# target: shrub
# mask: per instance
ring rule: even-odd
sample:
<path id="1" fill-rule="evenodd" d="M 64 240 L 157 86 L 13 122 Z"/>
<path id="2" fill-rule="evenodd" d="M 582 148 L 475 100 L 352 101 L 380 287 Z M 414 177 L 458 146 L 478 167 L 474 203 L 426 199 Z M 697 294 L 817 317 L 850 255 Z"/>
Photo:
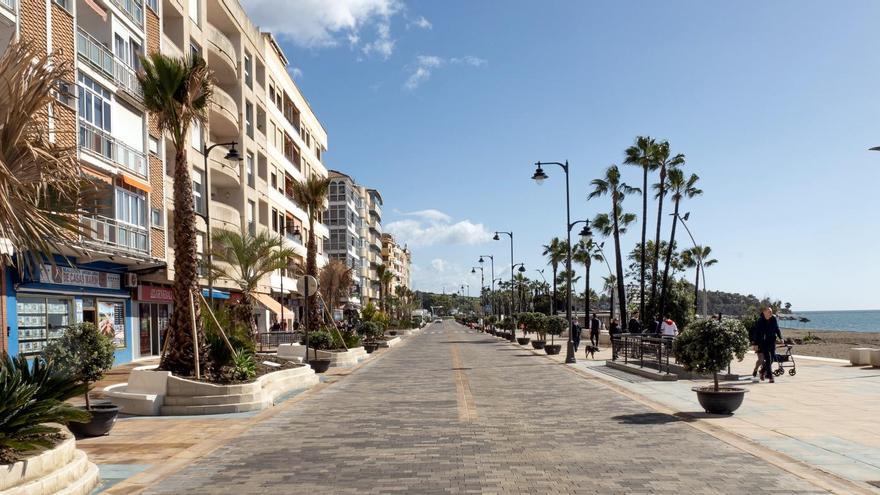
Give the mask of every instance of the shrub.
<path id="1" fill-rule="evenodd" d="M 675 358 L 686 370 L 701 373 L 713 373 L 715 391 L 719 389 L 717 373 L 728 365 L 734 356 L 742 360 L 749 347 L 749 340 L 748 333 L 740 321 L 735 319 L 725 319 L 720 321 L 713 319 L 705 319 L 692 324 L 679 334 L 674 342 L 673 351 Z"/>
<path id="2" fill-rule="evenodd" d="M 227 306 L 221 306 L 220 308 L 213 310 L 217 321 L 222 327 L 234 349 L 242 349 L 253 354 L 256 349 L 254 341 L 249 328 L 246 324 L 242 324 L 235 316 L 232 309 Z M 216 370 L 232 363 L 232 354 L 224 341 L 214 321 L 207 312 L 207 308 L 203 303 L 202 312 L 205 329 L 206 340 L 208 344 L 210 360 Z"/>
<path id="3" fill-rule="evenodd" d="M 231 354 L 231 368 L 233 379 L 237 380 L 246 381 L 254 379 L 257 373 L 257 364 L 253 353 L 247 349 L 237 348 Z"/>
<path id="4" fill-rule="evenodd" d="M 92 323 L 80 323 L 69 326 L 60 338 L 49 343 L 43 352 L 46 359 L 53 362 L 65 373 L 78 382 L 86 385 L 85 400 L 87 409 L 91 409 L 88 390 L 94 382 L 101 380 L 106 372 L 112 368 L 114 361 L 114 345 L 111 337 L 103 333 Z"/>
<path id="5" fill-rule="evenodd" d="M 338 331 L 332 327 L 326 327 L 321 331 L 324 331 L 330 335 L 331 339 L 331 349 L 337 349 L 357 347 L 361 346 L 362 342 L 361 337 L 354 332 L 344 331 Z"/>
<path id="6" fill-rule="evenodd" d="M 561 335 L 569 328 L 568 321 L 564 317 L 558 316 L 550 316 L 544 317 L 545 321 L 545 332 L 551 335 L 551 346 L 554 342 L 554 337 Z"/>
<path id="7" fill-rule="evenodd" d="M 317 350 L 330 350 L 333 345 L 333 338 L 330 333 L 324 330 L 318 330 L 307 333 L 309 348 L 315 351 L 315 357 L 317 357 Z M 304 339 L 302 343 L 306 343 Z"/>
<path id="8" fill-rule="evenodd" d="M 357 333 L 362 336 L 368 341 L 374 341 L 380 339 L 384 334 L 384 332 L 380 325 L 374 322 L 370 321 L 365 321 L 360 324 L 357 329 Z"/>
<path id="9" fill-rule="evenodd" d="M 30 365 L 23 355 L 13 358 L 4 353 L 0 362 L 0 464 L 10 464 L 16 461 L 20 453 L 50 448 L 54 445 L 53 437 L 59 433 L 60 429 L 48 423 L 65 424 L 72 422 L 86 422 L 91 417 L 89 413 L 64 402 L 72 397 L 86 393 L 88 385 L 67 374 L 52 361 L 39 357 Z"/>

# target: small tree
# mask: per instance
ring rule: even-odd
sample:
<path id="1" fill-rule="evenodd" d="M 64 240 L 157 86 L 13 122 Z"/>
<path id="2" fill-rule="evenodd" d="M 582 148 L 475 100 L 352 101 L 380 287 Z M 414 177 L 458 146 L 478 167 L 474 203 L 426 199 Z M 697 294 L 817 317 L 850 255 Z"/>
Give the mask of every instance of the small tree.
<path id="1" fill-rule="evenodd" d="M 693 324 L 680 333 L 674 342 L 673 351 L 675 358 L 686 370 L 701 373 L 712 373 L 714 381 L 714 391 L 719 391 L 718 373 L 728 365 L 734 356 L 739 360 L 743 359 L 749 347 L 749 340 L 748 333 L 742 323 L 735 319 L 725 319 L 721 321 L 713 319 L 704 319 Z"/>
<path id="2" fill-rule="evenodd" d="M 545 318 L 545 324 L 544 324 L 546 333 L 551 335 L 551 345 L 554 345 L 555 341 L 554 337 L 563 334 L 568 327 L 568 321 L 564 317 L 558 316 L 549 316 Z"/>
<path id="3" fill-rule="evenodd" d="M 357 333 L 365 338 L 365 341 L 370 342 L 374 342 L 380 339 L 384 334 L 384 330 L 378 323 L 371 321 L 365 321 L 360 324 L 357 329 Z"/>
<path id="4" fill-rule="evenodd" d="M 45 357 L 67 372 L 74 380 L 85 385 L 86 389 L 84 394 L 87 411 L 91 409 L 89 391 L 93 383 L 102 379 L 105 373 L 112 368 L 114 360 L 114 348 L 112 338 L 98 330 L 93 323 L 78 323 L 67 328 L 61 338 L 51 342 L 44 350 Z"/>
<path id="5" fill-rule="evenodd" d="M 327 331 L 322 329 L 322 330 L 313 331 L 308 334 L 308 344 L 314 350 L 315 359 L 317 359 L 317 350 L 328 350 L 332 348 L 333 342 L 333 336 Z"/>

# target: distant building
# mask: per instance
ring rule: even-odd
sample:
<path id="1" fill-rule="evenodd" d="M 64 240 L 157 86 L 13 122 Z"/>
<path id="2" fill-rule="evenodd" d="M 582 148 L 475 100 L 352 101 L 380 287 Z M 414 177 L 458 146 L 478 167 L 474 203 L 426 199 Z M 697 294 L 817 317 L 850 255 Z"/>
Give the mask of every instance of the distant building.
<path id="1" fill-rule="evenodd" d="M 411 263 L 411 253 L 407 247 L 398 245 L 391 234 L 385 233 L 382 236 L 382 259 L 387 268 L 391 270 L 394 276 L 389 289 L 390 294 L 395 294 L 398 286 L 402 286 L 411 289 L 410 271 Z"/>

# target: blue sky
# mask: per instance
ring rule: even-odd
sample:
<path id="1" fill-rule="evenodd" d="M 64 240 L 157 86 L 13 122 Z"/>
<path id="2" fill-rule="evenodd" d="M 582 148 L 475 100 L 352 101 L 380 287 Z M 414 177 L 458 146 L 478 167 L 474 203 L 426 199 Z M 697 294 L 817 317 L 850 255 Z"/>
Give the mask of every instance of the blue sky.
<path id="1" fill-rule="evenodd" d="M 687 154 L 686 172 L 699 174 L 704 195 L 683 205 L 697 240 L 712 247 L 719 264 L 708 269 L 709 288 L 770 296 L 792 302 L 796 309 L 877 309 L 880 266 L 874 256 L 880 241 L 880 154 L 866 151 L 880 142 L 877 93 L 880 86 L 879 3 L 872 0 L 824 1 L 564 1 L 242 0 L 258 23 L 277 33 L 291 62 L 290 70 L 330 134 L 326 165 L 350 173 L 361 183 L 381 189 L 385 202 L 384 224 L 413 248 L 416 289 L 452 291 L 466 281 L 475 295 L 480 281 L 468 273 L 480 254 L 496 254 L 496 277 L 510 260 L 508 243 L 491 241 L 494 230 L 514 230 L 517 262 L 525 262 L 531 276 L 546 264 L 539 246 L 564 233 L 564 184 L 560 169 L 548 168 L 551 179 L 539 189 L 530 179 L 535 160 L 571 160 L 573 218 L 590 217 L 609 208 L 609 200 L 585 201 L 590 181 L 612 163 L 621 163 L 624 149 L 642 133 L 670 141 L 674 151 Z M 624 166 L 625 181 L 639 186 L 640 172 Z M 637 243 L 638 227 L 622 240 L 627 252 Z M 641 199 L 633 196 L 625 204 L 627 211 L 640 212 Z M 593 284 L 598 285 L 601 270 L 594 270 Z"/>

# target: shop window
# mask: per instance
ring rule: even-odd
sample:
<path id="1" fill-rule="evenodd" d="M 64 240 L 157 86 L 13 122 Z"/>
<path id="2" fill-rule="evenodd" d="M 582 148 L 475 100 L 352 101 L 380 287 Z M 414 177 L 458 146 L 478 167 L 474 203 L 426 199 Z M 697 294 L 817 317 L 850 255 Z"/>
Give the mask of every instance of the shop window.
<path id="1" fill-rule="evenodd" d="M 50 341 L 61 337 L 64 331 L 71 324 L 71 303 L 70 299 L 29 296 L 19 296 L 16 305 L 18 319 L 19 345 L 19 353 L 28 356 L 40 353 Z"/>
<path id="2" fill-rule="evenodd" d="M 103 333 L 112 337 L 114 346 L 118 348 L 126 348 L 124 303 L 115 301 L 107 301 L 97 300 L 97 309 L 98 329 Z"/>

